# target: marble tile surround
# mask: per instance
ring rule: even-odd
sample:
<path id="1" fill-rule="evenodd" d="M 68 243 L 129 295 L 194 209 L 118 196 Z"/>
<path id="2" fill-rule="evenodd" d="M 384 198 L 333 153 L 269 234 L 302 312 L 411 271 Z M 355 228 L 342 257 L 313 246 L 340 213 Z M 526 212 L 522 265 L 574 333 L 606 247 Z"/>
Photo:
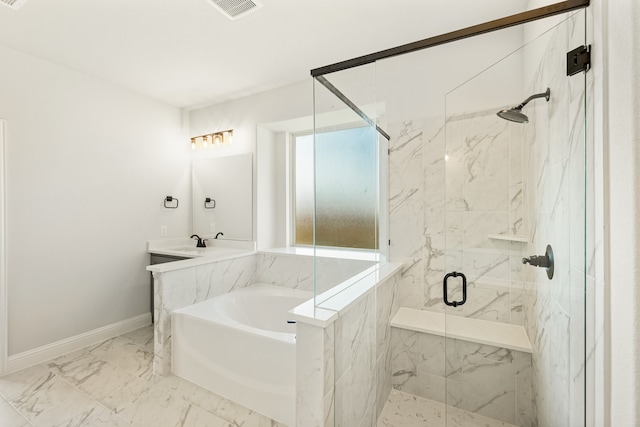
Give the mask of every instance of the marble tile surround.
<path id="1" fill-rule="evenodd" d="M 152 375 L 153 331 L 150 326 L 123 335 L 104 342 L 0 378 L 0 424 L 4 427 L 43 426 L 83 426 L 146 427 L 150 426 L 185 427 L 189 426 L 226 427 L 236 426 L 255 427 L 285 427 L 276 422 L 175 376 L 160 377 Z"/>
<path id="2" fill-rule="evenodd" d="M 313 290 L 314 268 L 314 261 L 312 256 L 281 254 L 259 253 L 210 263 L 194 267 L 154 274 L 154 312 L 155 324 L 154 361 L 153 372 L 158 375 L 168 375 L 171 371 L 171 315 L 172 311 L 257 283 L 262 283 L 288 287 L 296 289 Z M 372 265 L 370 261 L 317 257 L 317 273 L 320 292 L 332 287 Z"/>

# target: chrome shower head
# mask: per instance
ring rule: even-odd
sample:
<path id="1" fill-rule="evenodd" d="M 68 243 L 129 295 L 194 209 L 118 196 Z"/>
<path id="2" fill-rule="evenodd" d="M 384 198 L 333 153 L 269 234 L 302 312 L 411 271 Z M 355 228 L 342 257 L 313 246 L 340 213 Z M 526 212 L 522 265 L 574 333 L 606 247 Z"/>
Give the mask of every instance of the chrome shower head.
<path id="1" fill-rule="evenodd" d="M 522 103 L 516 107 L 499 111 L 497 115 L 503 119 L 517 123 L 528 123 L 529 121 L 527 116 L 521 111 L 524 106 L 528 104 L 531 100 L 544 97 L 548 102 L 550 98 L 550 90 L 551 89 L 547 88 L 546 92 L 533 95 L 528 98 Z"/>

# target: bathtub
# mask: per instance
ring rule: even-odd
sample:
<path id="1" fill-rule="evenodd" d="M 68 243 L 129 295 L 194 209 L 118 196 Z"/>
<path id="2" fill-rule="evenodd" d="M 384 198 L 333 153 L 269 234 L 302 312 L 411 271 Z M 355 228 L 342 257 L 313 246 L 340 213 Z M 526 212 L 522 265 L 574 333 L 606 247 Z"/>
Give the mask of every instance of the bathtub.
<path id="1" fill-rule="evenodd" d="M 247 288 L 229 293 L 191 306 L 176 310 L 172 314 L 172 370 L 174 374 L 271 418 L 291 426 L 295 425 L 295 392 L 296 370 L 295 325 L 287 323 L 287 312 L 313 297 L 312 292 L 260 284 L 256 284 Z"/>

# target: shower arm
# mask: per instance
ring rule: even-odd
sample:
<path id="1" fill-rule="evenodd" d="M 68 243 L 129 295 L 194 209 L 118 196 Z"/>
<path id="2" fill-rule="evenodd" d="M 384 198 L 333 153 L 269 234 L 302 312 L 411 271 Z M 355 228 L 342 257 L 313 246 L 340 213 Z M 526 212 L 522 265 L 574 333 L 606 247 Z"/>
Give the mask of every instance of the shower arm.
<path id="1" fill-rule="evenodd" d="M 550 90 L 548 87 L 545 92 L 537 94 L 535 94 L 529 97 L 514 109 L 520 110 L 532 100 L 535 99 L 545 97 L 548 102 L 550 98 Z"/>

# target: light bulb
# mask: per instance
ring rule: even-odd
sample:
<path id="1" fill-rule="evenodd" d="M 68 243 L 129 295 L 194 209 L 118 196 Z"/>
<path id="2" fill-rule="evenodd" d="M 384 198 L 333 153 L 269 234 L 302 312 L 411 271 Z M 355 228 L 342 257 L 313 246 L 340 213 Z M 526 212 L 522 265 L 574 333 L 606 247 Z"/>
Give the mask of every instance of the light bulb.
<path id="1" fill-rule="evenodd" d="M 194 138 L 191 138 L 191 146 L 192 150 L 195 150 L 196 146 L 196 143 Z"/>
<path id="2" fill-rule="evenodd" d="M 225 143 L 231 143 L 232 141 L 232 135 L 233 135 L 232 131 L 226 131 L 224 133 L 223 131 L 223 136 L 222 136 L 224 144 Z"/>
<path id="3" fill-rule="evenodd" d="M 208 147 L 208 136 L 204 136 L 203 139 L 203 147 L 206 148 Z"/>

